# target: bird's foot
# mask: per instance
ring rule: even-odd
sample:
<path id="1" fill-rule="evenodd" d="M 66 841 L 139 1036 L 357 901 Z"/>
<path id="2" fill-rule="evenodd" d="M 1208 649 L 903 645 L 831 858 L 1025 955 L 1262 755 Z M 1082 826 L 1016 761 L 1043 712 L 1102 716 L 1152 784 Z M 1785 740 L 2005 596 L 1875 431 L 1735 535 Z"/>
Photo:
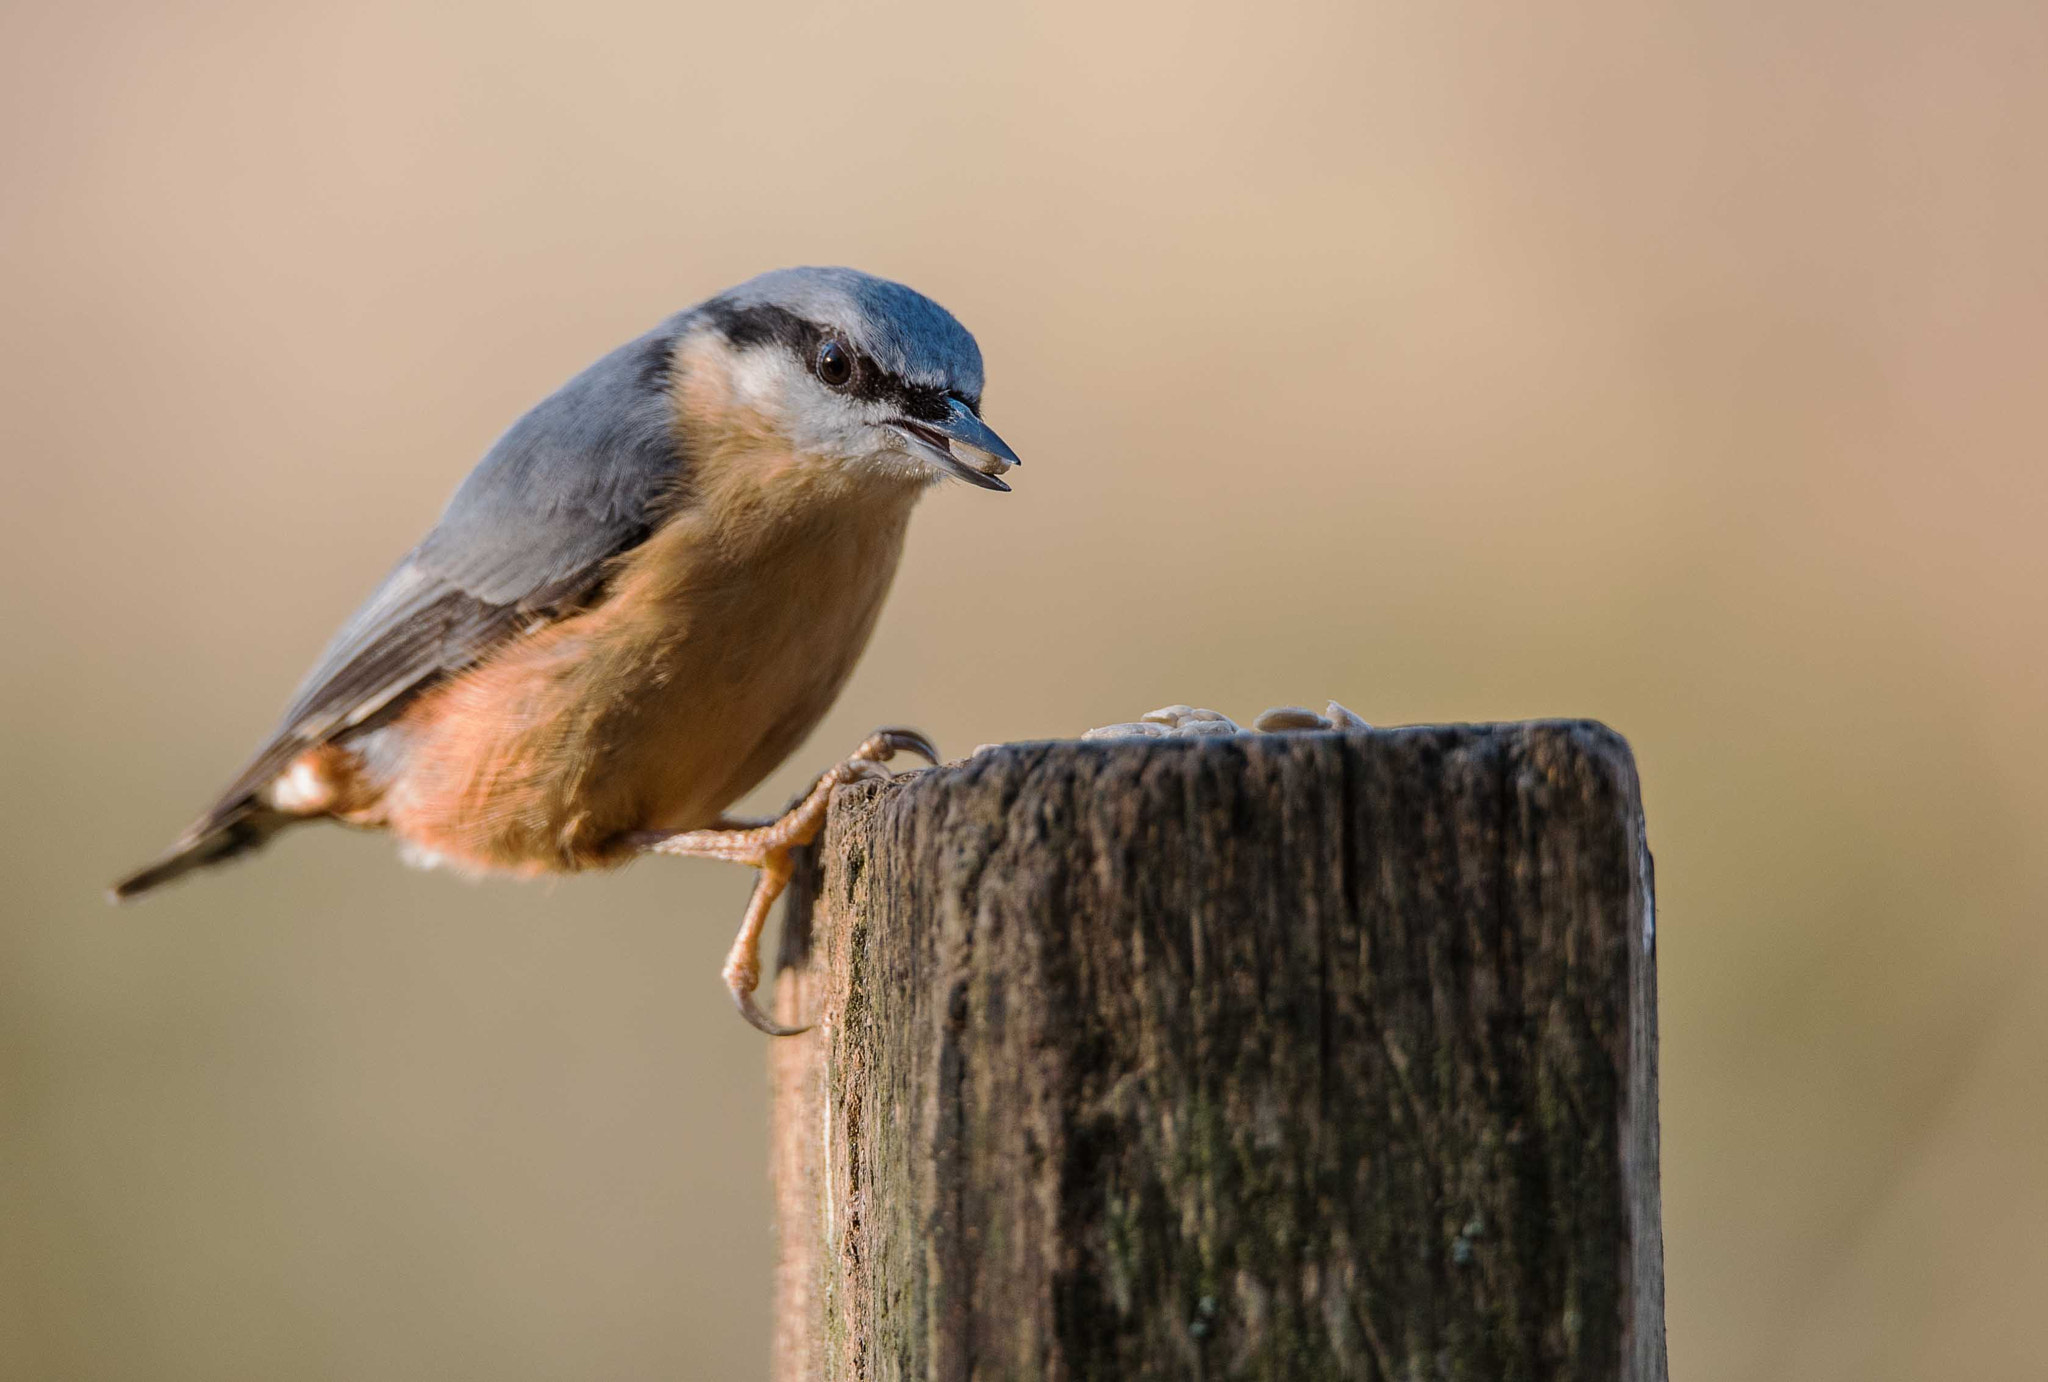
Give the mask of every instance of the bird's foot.
<path id="1" fill-rule="evenodd" d="M 755 997 L 760 972 L 759 945 L 770 910 L 787 885 L 792 869 L 790 851 L 813 843 L 823 829 L 832 793 L 839 786 L 866 778 L 890 776 L 885 764 L 899 753 L 913 753 L 936 765 L 939 761 L 937 749 L 924 734 L 905 728 L 884 728 L 869 736 L 848 758 L 823 774 L 795 804 L 773 821 L 757 825 L 683 831 L 643 838 L 641 848 L 648 852 L 717 859 L 754 866 L 761 871 L 721 973 L 743 1018 L 770 1036 L 797 1035 L 812 1025 L 790 1026 L 778 1022 L 760 1008 Z"/>

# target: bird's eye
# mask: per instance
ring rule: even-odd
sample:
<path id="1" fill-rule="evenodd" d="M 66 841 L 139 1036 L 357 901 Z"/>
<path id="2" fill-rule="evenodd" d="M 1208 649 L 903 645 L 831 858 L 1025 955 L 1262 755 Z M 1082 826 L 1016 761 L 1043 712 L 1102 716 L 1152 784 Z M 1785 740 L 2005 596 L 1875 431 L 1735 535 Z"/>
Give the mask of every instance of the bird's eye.
<path id="1" fill-rule="evenodd" d="M 853 356 L 844 344 L 836 340 L 828 340 L 819 348 L 815 360 L 815 371 L 819 379 L 829 387 L 836 389 L 842 388 L 851 382 L 854 372 Z"/>

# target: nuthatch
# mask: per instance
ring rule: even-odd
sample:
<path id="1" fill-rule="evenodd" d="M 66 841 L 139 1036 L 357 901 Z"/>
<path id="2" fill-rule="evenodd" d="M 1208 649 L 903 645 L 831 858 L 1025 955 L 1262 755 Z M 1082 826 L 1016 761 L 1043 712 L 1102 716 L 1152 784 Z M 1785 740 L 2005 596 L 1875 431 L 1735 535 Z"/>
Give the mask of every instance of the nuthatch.
<path id="1" fill-rule="evenodd" d="M 1016 455 L 979 417 L 984 371 L 975 338 L 939 305 L 904 286 L 848 269 L 804 268 L 770 272 L 679 314 L 597 362 L 521 418 L 468 475 L 436 524 L 335 637 L 269 740 L 216 803 L 164 857 L 114 887 L 125 900 L 189 871 L 254 850 L 287 826 L 320 818 L 391 832 L 416 861 L 526 876 L 618 865 L 646 851 L 740 861 L 762 870 L 723 972 L 743 1016 L 768 1033 L 790 1033 L 756 1006 L 760 930 L 790 873 L 789 851 L 816 838 L 834 786 L 873 772 L 900 750 L 938 759 L 928 740 L 911 730 L 879 730 L 776 821 L 743 823 L 722 814 L 794 749 L 830 707 L 868 640 L 898 561 L 911 508 L 933 481 L 950 476 L 999 492 Z"/>

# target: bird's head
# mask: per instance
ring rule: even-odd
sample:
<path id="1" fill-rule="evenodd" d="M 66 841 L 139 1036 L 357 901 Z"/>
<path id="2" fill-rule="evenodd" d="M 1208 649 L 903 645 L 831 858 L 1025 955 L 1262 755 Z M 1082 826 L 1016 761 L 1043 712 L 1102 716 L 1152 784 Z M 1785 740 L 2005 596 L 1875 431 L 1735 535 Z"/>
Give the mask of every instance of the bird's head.
<path id="1" fill-rule="evenodd" d="M 710 300 L 697 311 L 706 345 L 724 356 L 732 403 L 761 419 L 801 454 L 852 470 L 930 481 L 949 475 L 990 490 L 1008 490 L 1001 476 L 1020 459 L 981 419 L 982 361 L 975 339 L 951 314 L 930 299 L 898 283 L 844 268 L 793 268 L 766 273 Z"/>

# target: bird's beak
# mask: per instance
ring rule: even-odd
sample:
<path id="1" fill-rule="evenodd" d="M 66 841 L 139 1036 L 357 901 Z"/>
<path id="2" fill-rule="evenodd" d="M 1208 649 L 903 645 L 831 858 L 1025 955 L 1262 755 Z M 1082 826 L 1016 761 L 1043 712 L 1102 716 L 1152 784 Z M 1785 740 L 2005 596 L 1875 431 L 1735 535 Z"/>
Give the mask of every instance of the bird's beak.
<path id="1" fill-rule="evenodd" d="M 935 422 L 903 418 L 894 419 L 888 424 L 910 441 L 913 451 L 933 461 L 949 473 L 978 486 L 1000 492 L 1011 489 L 999 476 L 1021 461 L 1010 447 L 960 400 L 948 398 L 948 417 Z"/>

